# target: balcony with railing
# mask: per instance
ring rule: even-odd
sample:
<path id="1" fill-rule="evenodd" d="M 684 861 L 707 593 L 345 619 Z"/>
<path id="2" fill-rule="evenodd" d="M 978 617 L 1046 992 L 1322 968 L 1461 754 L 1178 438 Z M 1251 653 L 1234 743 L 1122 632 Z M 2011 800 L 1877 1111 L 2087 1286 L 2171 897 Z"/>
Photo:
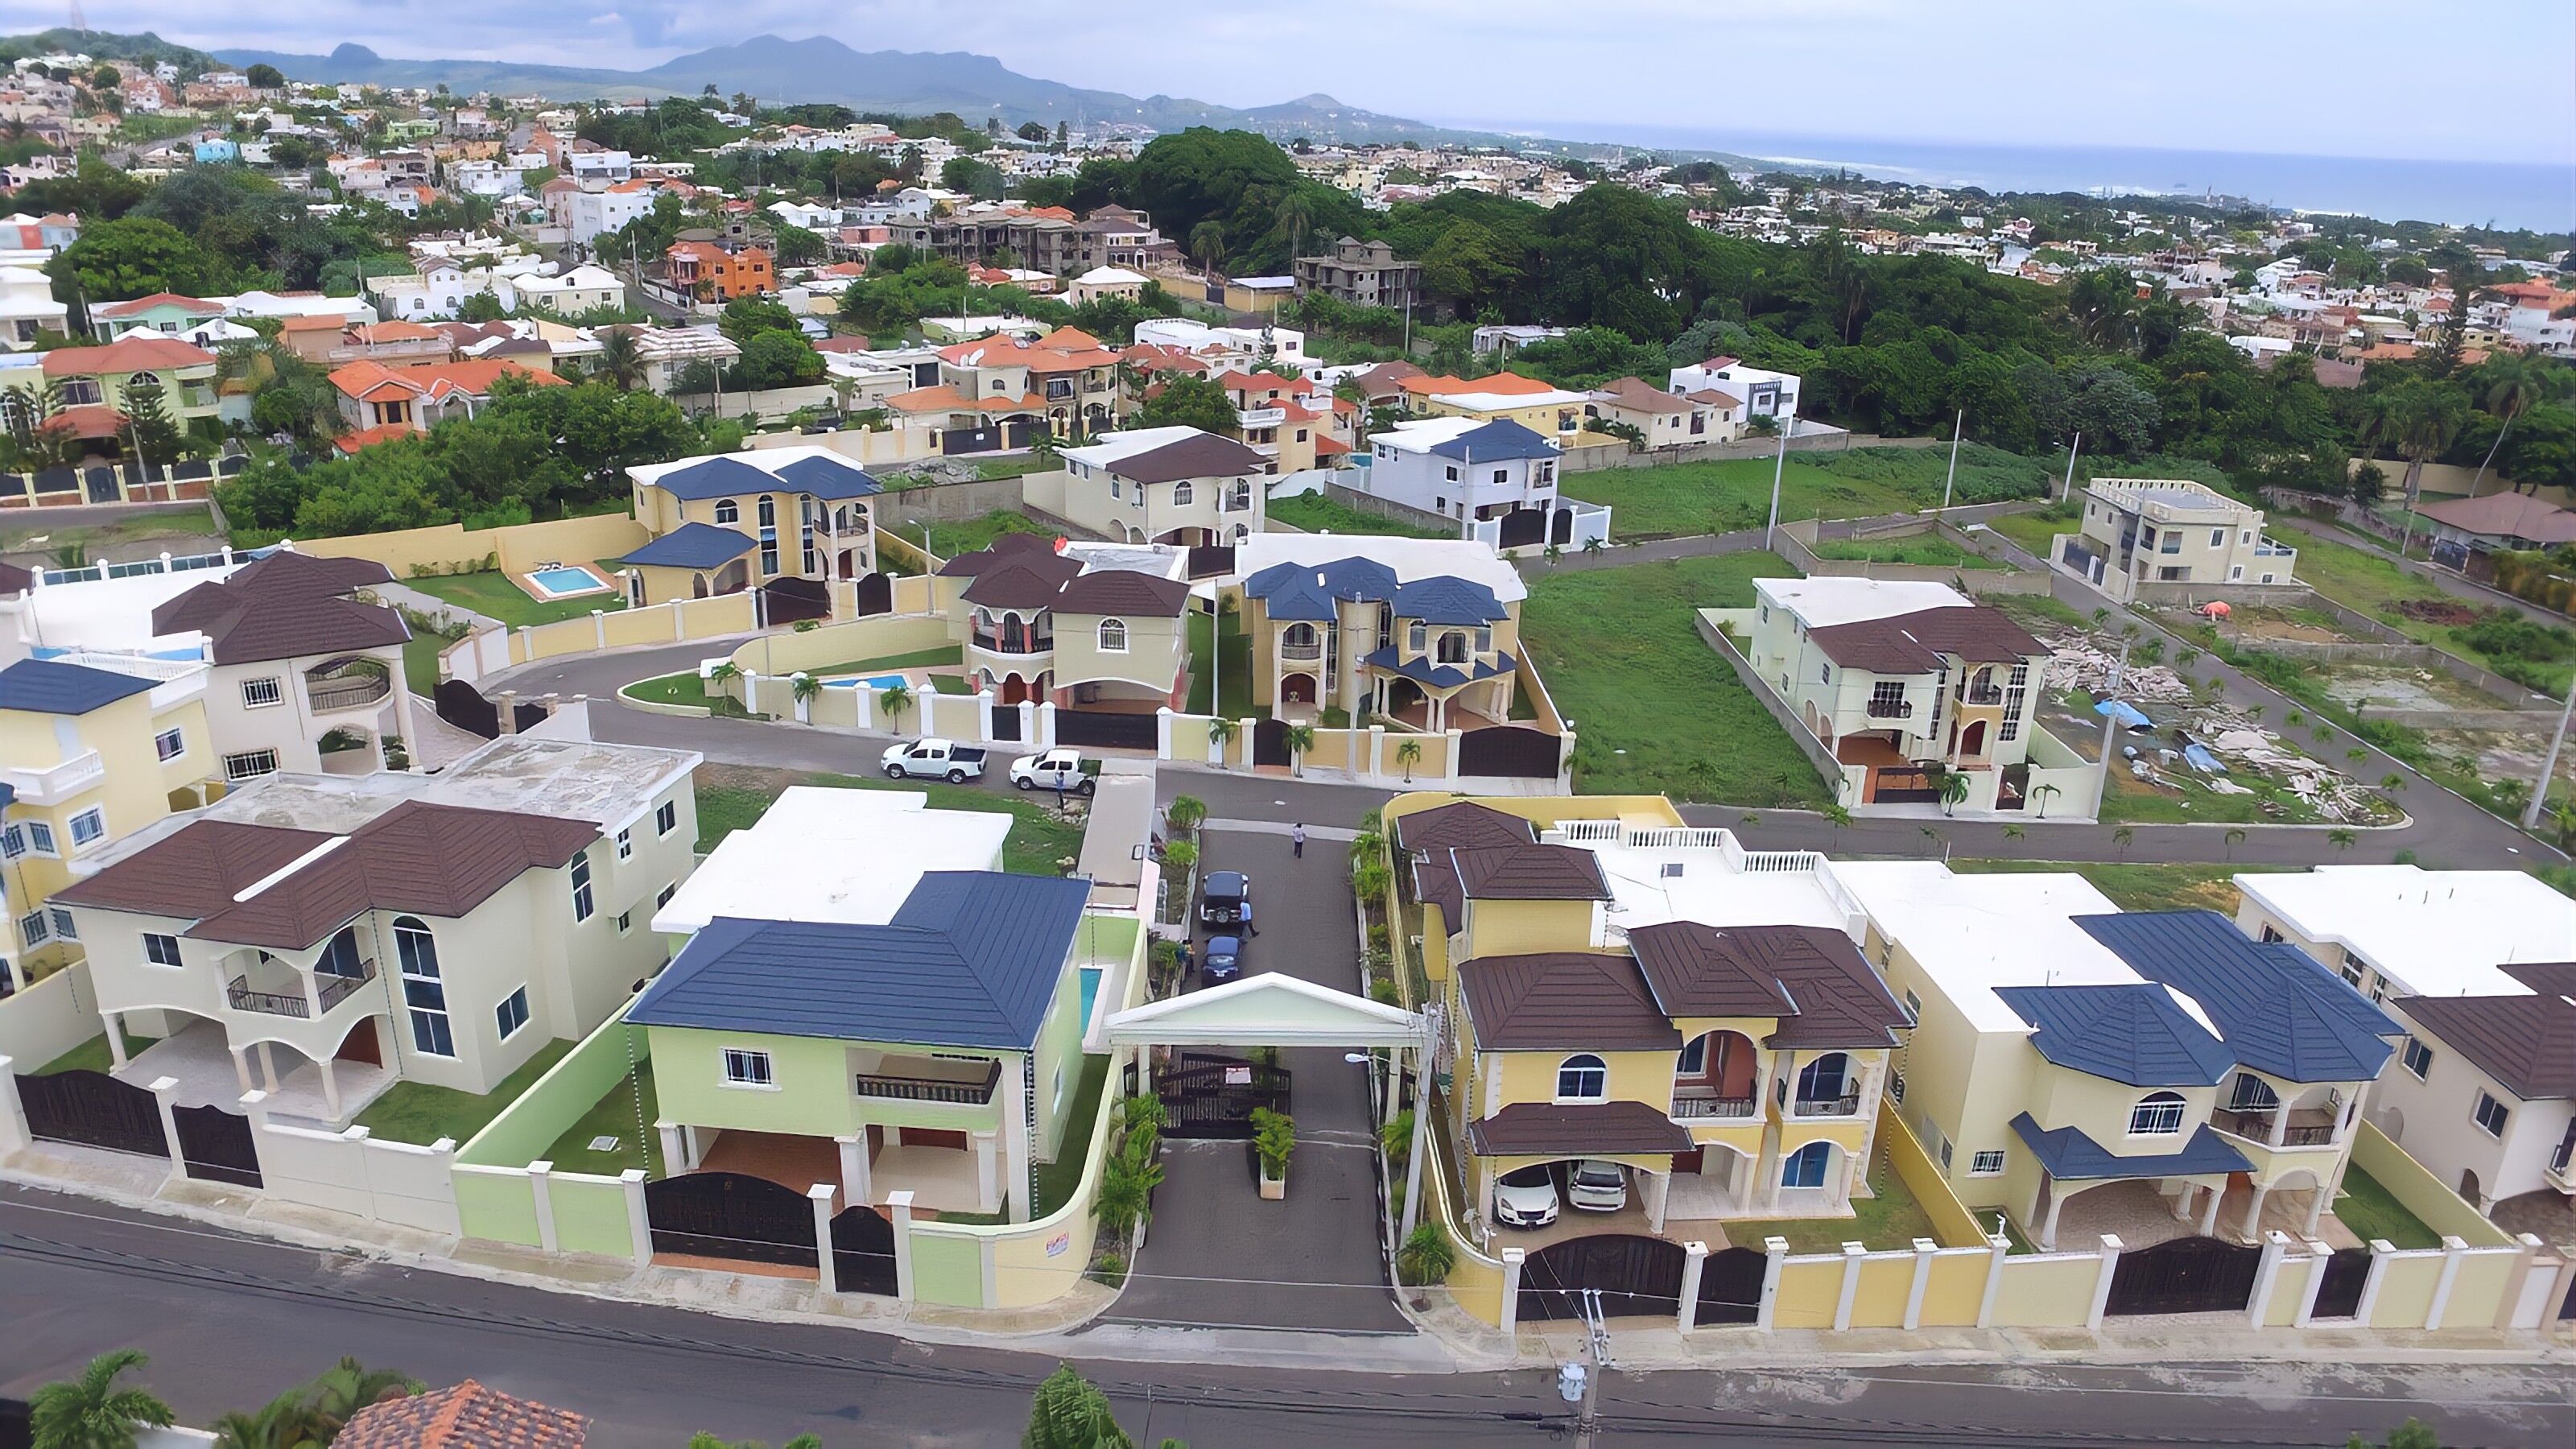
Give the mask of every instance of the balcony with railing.
<path id="1" fill-rule="evenodd" d="M 2545 1176 L 2552 1185 L 2563 1192 L 2576 1193 L 2576 1136 L 2562 1141 L 2554 1150 L 2545 1167 Z"/>
<path id="2" fill-rule="evenodd" d="M 309 709 L 316 714 L 363 708 L 377 703 L 389 696 L 392 690 L 390 671 L 381 661 L 367 660 L 351 664 L 306 672 L 304 686 Z"/>
<path id="3" fill-rule="evenodd" d="M 1285 422 L 1285 411 L 1283 407 L 1268 407 L 1240 409 L 1237 414 L 1239 426 L 1245 429 L 1277 427 Z"/>
<path id="4" fill-rule="evenodd" d="M 0 782 L 10 786 L 18 799 L 30 804 L 45 805 L 59 803 L 103 781 L 106 774 L 103 758 L 97 750 L 90 749 L 47 767 L 11 767 L 0 770 Z"/>
<path id="5" fill-rule="evenodd" d="M 1002 1064 L 998 1059 L 980 1063 L 948 1061 L 943 1059 L 889 1058 L 879 1064 L 879 1072 L 853 1074 L 854 1095 L 878 1099 L 962 1105 L 986 1105 L 992 1101 L 1001 1076 Z M 886 1072 L 886 1067 L 901 1067 L 901 1072 Z"/>
<path id="6" fill-rule="evenodd" d="M 1739 1097 L 1727 1097 L 1704 1091 L 1676 1091 L 1669 1116 L 1678 1121 L 1742 1119 L 1753 1117 L 1759 1099 L 1749 1094 Z"/>
<path id="7" fill-rule="evenodd" d="M 1022 656 L 1051 652 L 1054 646 L 1051 631 L 991 630 L 977 628 L 970 633 L 973 646 L 978 650 L 999 655 Z"/>
<path id="8" fill-rule="evenodd" d="M 376 964 L 372 959 L 359 961 L 353 970 L 341 972 L 315 972 L 314 981 L 319 990 L 310 998 L 301 990 L 285 991 L 254 989 L 247 974 L 234 977 L 227 986 L 226 1001 L 234 1010 L 306 1020 L 315 1017 L 315 1001 L 324 1015 L 376 976 Z"/>
<path id="9" fill-rule="evenodd" d="M 1789 1102 L 1789 1115 L 1800 1118 L 1821 1117 L 1850 1117 L 1858 1114 L 1860 1097 L 1856 1089 L 1834 1098 L 1813 1098 L 1799 1097 Z"/>
<path id="10" fill-rule="evenodd" d="M 1300 642 L 1283 638 L 1276 650 L 1282 660 L 1305 662 L 1319 661 L 1323 656 L 1323 646 L 1320 639 L 1310 639 Z"/>
<path id="11" fill-rule="evenodd" d="M 1868 702 L 1866 711 L 1869 717 L 1876 719 L 1911 719 L 1916 711 L 1914 703 L 1904 698 L 1887 698 L 1874 696 Z"/>
<path id="12" fill-rule="evenodd" d="M 2280 1128 L 2280 1141 L 2275 1142 L 2276 1111 L 2267 1109 L 2218 1109 L 2211 1114 L 2211 1125 L 2222 1133 L 2261 1146 L 2299 1148 L 2335 1145 L 2339 1113 L 2330 1109 L 2293 1108 Z"/>

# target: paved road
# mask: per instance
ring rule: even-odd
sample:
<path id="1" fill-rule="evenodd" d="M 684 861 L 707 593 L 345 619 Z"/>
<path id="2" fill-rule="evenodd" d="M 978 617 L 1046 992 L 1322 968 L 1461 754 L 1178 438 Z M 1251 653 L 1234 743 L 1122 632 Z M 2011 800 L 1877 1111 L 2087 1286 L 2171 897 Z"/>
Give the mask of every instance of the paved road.
<path id="1" fill-rule="evenodd" d="M 1165 1171 L 1138 1271 L 1109 1316 L 1112 1321 L 1285 1328 L 1350 1333 L 1412 1333 L 1385 1283 L 1366 1076 L 1339 1049 L 1283 1050 L 1280 1063 L 1292 1076 L 1290 1108 L 1299 1139 L 1284 1200 L 1259 1200 L 1246 1142 L 1166 1140 Z M 1244 871 L 1252 880 L 1257 920 L 1270 923 L 1247 952 L 1249 973 L 1279 972 L 1346 991 L 1359 991 L 1355 914 L 1341 843 L 1311 839 L 1303 859 L 1293 858 L 1290 840 L 1280 835 L 1213 828 L 1206 831 L 1205 868 Z M 1207 932 L 1198 931 L 1200 960 Z"/>
<path id="2" fill-rule="evenodd" d="M 592 1415 L 597 1449 L 670 1449 L 697 1428 L 775 1442 L 813 1431 L 829 1445 L 994 1445 L 1017 1441 L 1033 1386 L 1057 1364 L 1053 1354 L 912 1344 L 843 1328 L 739 1321 L 673 1309 L 585 1299 L 267 1243 L 47 1193 L 0 1187 L 0 1301 L 11 1305 L 0 1347 L 0 1393 L 19 1398 L 111 1347 L 139 1346 L 152 1360 L 141 1377 L 193 1424 L 261 1403 L 347 1354 L 442 1384 L 473 1375 L 501 1389 Z M 2377 1438 L 2410 1414 L 2436 1425 L 2444 1445 L 2560 1448 L 2576 1439 L 2576 1416 L 2564 1367 L 2492 1367 L 1917 1365 L 1893 1358 L 1877 1367 L 1613 1373 L 1604 1381 L 1605 1443 L 2053 1446 L 2198 1442 L 2245 1446 L 2340 1446 L 2353 1431 Z M 1432 1435 L 1467 1444 L 1547 1444 L 1567 1427 L 1551 1373 L 1404 1374 L 1083 1360 L 1075 1365 L 1108 1390 L 1124 1427 L 1142 1444 L 1173 1435 L 1199 1448 L 1324 1444 L 1416 1448 Z"/>

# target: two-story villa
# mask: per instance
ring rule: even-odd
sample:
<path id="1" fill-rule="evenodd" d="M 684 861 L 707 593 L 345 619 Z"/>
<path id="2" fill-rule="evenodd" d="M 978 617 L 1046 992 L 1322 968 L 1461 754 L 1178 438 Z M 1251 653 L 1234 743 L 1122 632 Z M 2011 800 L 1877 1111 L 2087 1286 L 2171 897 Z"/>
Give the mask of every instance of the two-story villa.
<path id="1" fill-rule="evenodd" d="M 878 481 L 846 458 L 824 447 L 799 446 L 699 457 L 631 467 L 635 516 L 653 538 L 623 558 L 629 603 L 635 607 L 741 591 L 779 578 L 856 579 L 876 572 L 874 505 L 868 501 L 883 491 Z"/>
<path id="2" fill-rule="evenodd" d="M 1241 627 L 1251 636 L 1252 700 L 1285 717 L 1311 718 L 1330 708 L 1400 729 L 1433 732 L 1510 721 L 1518 684 L 1518 612 L 1527 591 L 1517 572 L 1482 543 L 1385 537 L 1270 534 L 1237 548 L 1237 576 L 1223 587 L 1241 592 Z"/>
<path id="3" fill-rule="evenodd" d="M 1368 465 L 1346 476 L 1353 487 L 1416 511 L 1455 521 L 1460 539 L 1480 540 L 1502 550 L 1558 544 L 1576 548 L 1591 537 L 1607 538 L 1608 509 L 1560 499 L 1557 489 L 1562 455 L 1558 437 L 1511 417 L 1454 414 L 1402 421 L 1368 439 Z"/>
<path id="4" fill-rule="evenodd" d="M 1140 543 L 1203 545 L 1238 544 L 1265 527 L 1267 476 L 1276 470 L 1274 461 L 1252 446 L 1184 425 L 1109 432 L 1092 444 L 1063 450 L 1063 514 L 1069 521 L 1109 537 Z"/>
<path id="5" fill-rule="evenodd" d="M 1083 732 L 1085 714 L 1149 719 L 1158 709 L 1186 704 L 1189 658 L 1185 620 L 1191 605 L 1185 555 L 1175 550 L 1108 545 L 1074 545 L 1032 534 L 1003 534 L 988 548 L 947 560 L 934 579 L 934 604 L 949 616 L 971 679 L 1006 705 L 1032 699 L 1057 705 L 1059 738 L 1078 743 L 1111 743 Z"/>
<path id="6" fill-rule="evenodd" d="M 2080 532 L 2054 537 L 2050 562 L 2124 604 L 2139 599 L 2142 587 L 2157 584 L 2239 585 L 2285 585 L 2293 582 L 2296 550 L 2264 534 L 2264 511 L 2225 496 L 2196 481 L 2098 478 L 2088 483 Z"/>

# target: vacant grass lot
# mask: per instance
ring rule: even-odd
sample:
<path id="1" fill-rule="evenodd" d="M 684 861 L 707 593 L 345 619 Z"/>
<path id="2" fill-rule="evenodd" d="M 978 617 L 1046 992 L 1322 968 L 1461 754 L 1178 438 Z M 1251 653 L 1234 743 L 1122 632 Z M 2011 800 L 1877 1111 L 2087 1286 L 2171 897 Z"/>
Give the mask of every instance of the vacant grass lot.
<path id="1" fill-rule="evenodd" d="M 2402 571 L 2393 560 L 2361 548 L 2324 539 L 2307 532 L 2286 529 L 2286 541 L 2298 547 L 2295 576 L 2326 596 L 2388 624 L 2415 639 L 2493 669 L 2500 661 L 2465 644 L 2451 626 L 2410 619 L 2394 611 L 2397 604 L 2414 599 L 2460 604 L 2428 580 Z M 2576 664 L 2560 662 L 2536 665 L 2552 692 L 2564 693 L 2576 673 Z"/>
<path id="2" fill-rule="evenodd" d="M 1444 530 L 1366 513 L 1320 493 L 1304 493 L 1272 497 L 1267 504 L 1267 517 L 1306 532 L 1428 538 L 1446 538 L 1458 536 L 1453 530 Z"/>
<path id="3" fill-rule="evenodd" d="M 1036 791 L 1025 797 L 997 793 L 974 786 L 919 780 L 893 781 L 880 778 L 735 766 L 702 766 L 695 774 L 700 835 L 696 849 L 703 855 L 734 830 L 752 825 L 785 788 L 796 785 L 857 789 L 895 789 L 926 792 L 931 808 L 1005 813 L 1014 821 L 1003 850 L 1006 871 L 1051 876 L 1063 874 L 1062 860 L 1079 854 L 1082 825 L 1057 815 Z"/>
<path id="4" fill-rule="evenodd" d="M 1767 517 L 1775 463 L 1768 459 L 1736 459 L 1649 467 L 1604 469 L 1566 475 L 1559 487 L 1564 496 L 1611 507 L 1613 539 L 1632 541 L 1653 537 L 1699 535 L 1763 527 Z M 1875 516 L 1910 511 L 1920 506 L 1908 490 L 1885 482 L 1847 478 L 1793 456 L 1786 466 L 1782 483 L 1780 520 Z"/>
<path id="5" fill-rule="evenodd" d="M 476 1094 L 411 1080 L 397 1082 L 356 1117 L 356 1124 L 367 1127 L 376 1138 L 424 1146 L 445 1137 L 462 1146 L 530 1088 L 549 1069 L 572 1049 L 574 1042 L 560 1039 L 548 1042 L 529 1061 L 500 1081 L 489 1094 Z"/>
<path id="6" fill-rule="evenodd" d="M 533 598 L 500 571 L 495 570 L 461 574 L 402 579 L 404 585 L 491 618 L 513 628 L 587 617 L 593 610 L 614 611 L 625 608 L 624 594 L 614 590 L 544 603 Z"/>
<path id="7" fill-rule="evenodd" d="M 1971 552 L 1936 534 L 1871 540 L 1835 539 L 1822 540 L 1814 551 L 1821 559 L 1962 569 L 1996 569 L 1999 564 Z"/>
<path id="8" fill-rule="evenodd" d="M 2080 517 L 2051 510 L 2009 514 L 1986 519 L 1987 526 L 2046 563 L 2053 535 L 2078 532 Z"/>
<path id="9" fill-rule="evenodd" d="M 1016 533 L 1051 535 L 1056 531 L 1014 510 L 995 510 L 976 519 L 929 523 L 930 547 L 943 559 L 982 550 L 1003 535 Z M 919 525 L 899 529 L 907 541 L 917 542 L 920 535 Z"/>
<path id="10" fill-rule="evenodd" d="M 1759 701 L 1699 636 L 1692 621 L 1698 608 L 1750 606 L 1754 578 L 1796 575 L 1777 555 L 1750 552 L 1546 575 L 1535 582 L 1523 612 L 1524 643 L 1556 703 L 1579 737 L 1573 766 L 1578 790 L 1588 793 L 1669 793 L 1688 800 L 1754 806 L 1820 807 L 1830 799 L 1814 768 Z"/>

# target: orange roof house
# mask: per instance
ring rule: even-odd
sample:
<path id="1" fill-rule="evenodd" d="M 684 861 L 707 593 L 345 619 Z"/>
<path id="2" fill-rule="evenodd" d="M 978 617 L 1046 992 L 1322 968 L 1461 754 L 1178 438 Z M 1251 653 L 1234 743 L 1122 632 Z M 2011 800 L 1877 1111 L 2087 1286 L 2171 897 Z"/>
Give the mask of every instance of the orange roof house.
<path id="1" fill-rule="evenodd" d="M 419 367 L 394 368 L 372 361 L 350 362 L 328 376 L 340 396 L 341 414 L 352 428 L 367 432 L 393 427 L 423 431 L 454 407 L 470 415 L 474 405 L 487 400 L 496 381 L 507 375 L 537 386 L 563 385 L 563 378 L 510 359 L 477 359 Z"/>
<path id="2" fill-rule="evenodd" d="M 377 1402 L 354 1413 L 332 1442 L 347 1449 L 582 1449 L 589 1423 L 586 1416 L 510 1396 L 469 1379 L 451 1388 Z"/>

